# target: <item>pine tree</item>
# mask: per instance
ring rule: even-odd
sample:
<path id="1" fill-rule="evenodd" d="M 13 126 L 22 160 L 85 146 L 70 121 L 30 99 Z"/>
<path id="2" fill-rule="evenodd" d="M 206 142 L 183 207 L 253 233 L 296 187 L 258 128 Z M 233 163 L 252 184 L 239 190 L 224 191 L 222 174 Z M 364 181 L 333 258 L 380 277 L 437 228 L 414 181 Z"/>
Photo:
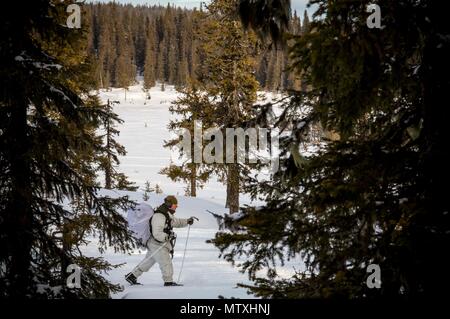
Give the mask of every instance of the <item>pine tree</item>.
<path id="1" fill-rule="evenodd" d="M 115 65 L 114 74 L 115 79 L 114 83 L 116 87 L 124 88 L 125 98 L 126 101 L 126 94 L 129 85 L 131 85 L 134 81 L 136 73 L 136 65 L 134 62 L 134 49 L 132 39 L 129 28 L 130 26 L 129 20 L 127 14 L 123 14 L 123 16 L 116 20 L 115 26 L 115 30 L 117 34 L 116 39 L 117 39 L 116 43 L 117 53 L 115 61 Z"/>
<path id="2" fill-rule="evenodd" d="M 246 258 L 242 268 L 248 272 L 255 285 L 243 285 L 259 296 L 277 298 L 412 298 L 441 295 L 450 280 L 443 275 L 450 264 L 441 251 L 450 244 L 448 204 L 443 186 L 449 177 L 449 155 L 445 152 L 447 123 L 443 108 L 438 107 L 447 96 L 450 44 L 442 38 L 450 36 L 445 12 L 438 2 L 421 1 L 381 2 L 384 29 L 369 29 L 366 24 L 368 1 L 349 2 L 316 1 L 320 18 L 311 22 L 302 37 L 297 37 L 290 51 L 296 70 L 308 84 L 308 91 L 293 93 L 285 106 L 279 124 L 293 128 L 289 135 L 281 140 L 280 168 L 269 185 L 254 183 L 253 193 L 265 194 L 267 204 L 260 209 L 248 208 L 237 223 L 240 228 L 239 234 L 219 233 L 214 241 L 230 262 L 243 253 Z M 323 140 L 328 146 L 309 158 L 301 153 L 301 143 L 314 123 L 321 123 L 324 128 L 338 133 L 340 137 L 332 141 Z M 276 257 L 283 261 L 296 256 L 302 257 L 306 267 L 288 279 L 278 277 L 275 267 L 270 266 Z M 378 264 L 381 269 L 381 289 L 369 289 L 366 283 L 369 264 Z M 263 267 L 269 267 L 266 278 L 258 278 L 255 273 Z M 248 15 L 260 15 L 257 10 Z"/>
<path id="3" fill-rule="evenodd" d="M 157 53 L 156 76 L 157 80 L 161 81 L 165 80 L 165 74 L 166 54 L 164 48 L 164 41 L 163 43 L 164 38 L 165 30 L 162 17 L 158 16 L 156 19 L 156 27 L 157 49 L 158 47 Z"/>
<path id="4" fill-rule="evenodd" d="M 310 31 L 310 26 L 309 17 L 307 12 L 305 9 L 303 19 L 302 32 L 307 33 Z"/>
<path id="5" fill-rule="evenodd" d="M 243 123 L 252 117 L 252 105 L 256 100 L 256 93 L 258 85 L 254 75 L 255 71 L 256 41 L 254 34 L 244 32 L 237 16 L 237 2 L 233 0 L 217 0 L 206 6 L 211 17 L 205 20 L 200 37 L 202 43 L 200 47 L 204 59 L 202 68 L 199 73 L 199 79 L 203 84 L 208 96 L 214 100 L 213 116 L 216 118 L 215 123 L 220 129 L 241 127 Z M 227 182 L 227 200 L 231 213 L 239 211 L 239 198 L 241 174 L 241 168 L 239 163 L 227 163 L 221 167 L 216 165 L 219 170 L 226 170 Z M 236 154 L 237 148 L 232 152 Z"/>
<path id="6" fill-rule="evenodd" d="M 155 192 L 155 189 L 152 188 L 149 181 L 146 181 L 145 185 L 144 186 L 144 190 L 143 199 L 144 201 L 148 201 L 150 198 L 150 193 Z"/>
<path id="7" fill-rule="evenodd" d="M 144 66 L 145 66 L 147 43 L 148 39 L 147 38 L 149 34 L 154 35 L 154 25 L 148 25 L 148 17 L 144 17 L 144 12 L 140 10 L 134 10 L 134 7 L 131 11 L 132 20 L 131 18 L 131 30 L 130 30 L 133 41 L 133 45 L 135 54 L 134 60 L 137 73 L 137 75 L 142 75 L 145 69 Z M 152 29 L 152 32 L 147 32 Z M 154 43 L 153 45 L 153 52 L 154 50 Z"/>
<path id="8" fill-rule="evenodd" d="M 104 111 L 102 115 L 104 134 L 100 134 L 98 137 L 104 141 L 101 147 L 99 147 L 98 154 L 99 168 L 104 172 L 105 178 L 105 189 L 114 189 L 112 188 L 132 190 L 136 187 L 126 179 L 128 178 L 123 173 L 117 172 L 116 168 L 120 163 L 118 156 L 126 156 L 126 149 L 121 144 L 116 141 L 115 137 L 120 133 L 116 126 L 118 124 L 124 123 L 113 110 L 113 105 L 121 103 L 118 101 L 110 101 L 108 98 L 106 105 L 104 105 Z"/>
<path id="9" fill-rule="evenodd" d="M 157 183 L 155 186 L 155 193 L 158 194 L 162 194 L 163 192 L 163 190 L 161 188 Z"/>
<path id="10" fill-rule="evenodd" d="M 118 213 L 118 209 L 127 209 L 131 204 L 126 197 L 114 199 L 98 196 L 95 185 L 86 177 L 95 175 L 95 162 L 80 159 L 94 152 L 98 143 L 92 133 L 92 128 L 100 126 L 102 110 L 91 103 L 90 88 L 85 84 L 88 76 L 85 60 L 86 41 L 82 37 L 84 30 L 70 29 L 65 26 L 67 2 L 36 0 L 26 6 L 18 2 L 11 4 L 8 11 L 3 10 L 0 14 L 3 25 L 1 29 L 0 72 L 1 91 L 0 98 L 0 144 L 0 216 L 0 250 L 0 294 L 4 297 L 106 297 L 120 288 L 103 278 L 102 273 L 114 267 L 103 259 L 84 256 L 79 248 L 85 243 L 87 233 L 98 234 L 100 250 L 112 246 L 121 251 L 129 251 L 133 242 L 123 217 Z M 76 264 L 83 268 L 81 289 L 72 290 L 67 287 L 64 267 L 70 264 Z M 62 204 L 65 199 L 82 201 L 88 212 L 84 213 L 69 210 Z"/>
<path id="11" fill-rule="evenodd" d="M 106 143 L 105 148 L 106 153 L 104 159 L 104 164 L 101 166 L 105 173 L 105 189 L 112 189 L 112 180 L 114 172 L 114 164 L 119 165 L 118 155 L 122 156 L 126 155 L 125 148 L 114 140 L 114 136 L 120 133 L 114 126 L 115 122 L 119 123 L 123 123 L 112 110 L 113 105 L 121 102 L 115 101 L 110 101 L 108 98 L 105 108 L 105 114 L 106 114 L 104 126 L 105 133 L 103 137 L 104 137 Z"/>
<path id="12" fill-rule="evenodd" d="M 116 182 L 115 184 L 115 188 L 119 190 L 132 191 L 137 191 L 138 187 L 139 186 L 136 186 L 134 182 L 131 182 L 125 174 L 121 172 L 116 172 L 115 177 Z"/>
<path id="13" fill-rule="evenodd" d="M 96 42 L 94 45 L 94 55 L 97 59 L 99 67 L 99 72 L 98 77 L 100 88 L 109 88 L 112 84 L 112 78 L 113 64 L 115 56 L 112 49 L 113 45 L 113 39 L 111 21 L 113 21 L 111 10 L 114 3 L 104 7 L 97 4 L 94 12 L 98 17 L 98 23 L 95 25 L 98 30 L 98 34 L 95 38 Z"/>
<path id="14" fill-rule="evenodd" d="M 155 42 L 154 32 L 155 26 L 154 21 L 150 22 L 147 20 L 147 31 L 146 44 L 145 55 L 144 78 L 144 89 L 148 91 L 152 87 L 156 85 L 155 70 L 156 54 L 155 50 L 156 40 Z"/>
<path id="15" fill-rule="evenodd" d="M 282 53 L 279 49 L 275 49 L 272 53 L 269 62 L 268 70 L 267 75 L 267 81 L 266 86 L 267 90 L 280 91 L 282 86 L 281 80 L 282 76 L 281 57 Z"/>
<path id="16" fill-rule="evenodd" d="M 196 31 L 199 29 L 204 11 L 183 9 L 170 6 L 165 7 L 157 6 L 152 7 L 124 5 L 113 3 L 104 4 L 99 3 L 85 5 L 87 18 L 92 23 L 88 31 L 88 50 L 90 58 L 95 66 L 95 79 L 97 88 L 108 88 L 112 86 L 125 88 L 134 82 L 136 74 L 144 76 L 144 84 L 147 89 L 153 86 L 154 81 L 163 81 L 180 87 L 187 84 L 189 78 L 196 78 L 203 59 L 198 54 L 198 47 L 201 43 L 196 35 Z M 280 56 L 278 63 L 286 65 L 287 55 Z M 261 64 L 258 72 L 266 72 Z M 264 86 L 266 82 L 260 81 L 260 85 Z M 258 73 L 258 80 L 263 77 Z M 271 91 L 277 87 L 270 87 Z"/>
<path id="17" fill-rule="evenodd" d="M 172 131 L 177 131 L 181 129 L 188 131 L 191 137 L 190 150 L 179 150 L 181 163 L 177 165 L 173 164 L 161 170 L 161 174 L 167 175 L 172 181 L 177 182 L 181 181 L 188 184 L 186 191 L 187 196 L 196 197 L 197 188 L 202 188 L 210 177 L 212 170 L 205 165 L 195 162 L 194 153 L 194 121 L 201 120 L 205 126 L 214 122 L 208 117 L 212 115 L 210 102 L 207 95 L 203 92 L 199 91 L 195 83 L 193 81 L 189 87 L 178 89 L 179 97 L 175 102 L 173 102 L 169 109 L 171 113 L 178 115 L 177 120 L 172 120 L 168 127 Z M 174 148 L 180 141 L 180 137 L 167 142 L 164 147 Z M 198 150 L 203 152 L 203 147 Z"/>
<path id="18" fill-rule="evenodd" d="M 265 39 L 264 34 L 269 34 L 276 43 L 283 43 L 283 33 L 287 30 L 291 15 L 291 8 L 289 0 L 271 1 L 273 0 L 255 0 L 251 1 L 240 1 L 238 5 L 238 9 L 244 28 L 252 27 L 260 36 L 260 38 Z"/>

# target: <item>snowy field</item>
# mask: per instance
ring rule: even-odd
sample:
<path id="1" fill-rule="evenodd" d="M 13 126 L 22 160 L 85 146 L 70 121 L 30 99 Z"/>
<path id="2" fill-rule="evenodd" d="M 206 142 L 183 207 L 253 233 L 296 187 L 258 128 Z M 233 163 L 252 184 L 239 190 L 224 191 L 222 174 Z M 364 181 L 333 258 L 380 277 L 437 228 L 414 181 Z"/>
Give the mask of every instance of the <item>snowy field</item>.
<path id="1" fill-rule="evenodd" d="M 163 147 L 164 141 L 170 140 L 173 136 L 167 127 L 171 119 L 176 117 L 168 111 L 171 103 L 177 99 L 177 93 L 173 86 L 166 85 L 165 91 L 161 91 L 159 84 L 149 90 L 151 99 L 147 100 L 140 81 L 139 85 L 131 86 L 127 92 L 125 101 L 125 90 L 120 88 L 100 91 L 100 96 L 105 104 L 108 99 L 112 101 L 119 101 L 121 104 L 115 104 L 114 111 L 125 122 L 117 128 L 120 130 L 120 136 L 116 139 L 127 149 L 127 155 L 119 158 L 121 162 L 119 171 L 123 172 L 142 189 L 148 180 L 153 188 L 157 183 L 165 194 L 184 195 L 186 185 L 181 183 L 174 183 L 164 175 L 159 174 L 159 171 L 177 159 L 176 153 L 167 148 Z M 213 177 L 204 188 L 196 190 L 198 198 L 207 199 L 221 205 L 225 203 L 226 195 L 225 186 Z M 250 198 L 243 193 L 240 198 L 242 204 L 250 203 Z M 254 204 L 262 203 L 257 200 Z"/>
<path id="2" fill-rule="evenodd" d="M 138 279 L 143 286 L 130 286 L 124 279 L 124 275 L 130 271 L 144 258 L 146 251 L 136 251 L 131 254 L 114 253 L 111 248 L 102 256 L 114 264 L 126 263 L 125 265 L 110 272 L 107 276 L 113 282 L 124 286 L 124 291 L 113 296 L 113 298 L 147 298 L 156 299 L 167 298 L 174 299 L 217 298 L 221 296 L 228 298 L 252 298 L 245 289 L 235 287 L 237 283 L 249 283 L 247 276 L 241 273 L 229 263 L 220 258 L 218 249 L 211 244 L 206 243 L 207 240 L 213 238 L 218 228 L 217 221 L 205 210 L 210 210 L 221 214 L 227 212 L 224 206 L 226 194 L 225 185 L 212 179 L 203 189 L 198 190 L 197 198 L 183 197 L 185 185 L 173 182 L 158 172 L 171 162 L 171 151 L 163 147 L 164 141 L 172 138 L 166 126 L 173 116 L 169 111 L 170 103 L 178 97 L 173 86 L 166 86 L 166 90 L 162 92 L 159 85 L 150 90 L 151 99 L 147 100 L 141 84 L 130 87 L 126 94 L 123 89 L 102 90 L 99 95 L 105 103 L 107 99 L 121 101 L 113 109 L 124 122 L 119 128 L 120 134 L 118 141 L 126 147 L 127 155 L 120 158 L 121 163 L 119 169 L 141 188 L 137 193 L 109 191 L 111 196 L 126 193 L 134 200 L 142 201 L 142 190 L 145 182 L 149 181 L 153 187 L 157 184 L 162 188 L 164 194 L 158 195 L 151 193 L 149 202 L 154 207 L 162 203 L 164 197 L 169 194 L 177 195 L 180 204 L 175 216 L 185 218 L 196 215 L 200 220 L 191 227 L 183 271 L 180 280 L 184 287 L 163 287 L 160 269 L 157 265 Z M 173 262 L 174 266 L 174 281 L 178 280 L 188 228 L 175 229 L 178 235 Z M 294 273 L 294 265 L 298 270 L 299 266 L 298 262 L 290 262 L 278 272 L 288 277 Z M 97 256 L 99 253 L 94 241 L 85 249 L 88 255 Z M 241 204 L 251 203 L 249 197 L 244 194 L 241 197 Z M 256 205 L 262 203 L 257 200 Z"/>

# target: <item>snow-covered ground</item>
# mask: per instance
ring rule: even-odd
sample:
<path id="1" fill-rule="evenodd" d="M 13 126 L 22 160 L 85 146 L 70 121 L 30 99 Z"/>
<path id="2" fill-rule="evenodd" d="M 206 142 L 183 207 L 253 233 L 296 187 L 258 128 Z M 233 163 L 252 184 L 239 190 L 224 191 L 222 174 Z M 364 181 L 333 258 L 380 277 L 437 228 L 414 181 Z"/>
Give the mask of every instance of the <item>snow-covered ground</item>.
<path id="1" fill-rule="evenodd" d="M 159 84 L 149 90 L 151 99 L 147 100 L 141 83 L 130 87 L 125 96 L 125 90 L 120 88 L 114 88 L 107 91 L 102 89 L 99 94 L 104 103 L 108 100 L 121 102 L 114 105 L 114 111 L 125 122 L 119 127 L 120 135 L 117 139 L 127 149 L 127 155 L 119 158 L 121 162 L 118 170 L 123 172 L 142 189 L 146 181 L 150 182 L 151 186 L 159 185 L 165 194 L 184 195 L 186 185 L 181 183 L 175 183 L 164 175 L 159 174 L 160 170 L 170 164 L 171 158 L 176 160 L 176 154 L 169 149 L 163 147 L 164 141 L 170 140 L 173 136 L 166 126 L 175 116 L 168 111 L 172 101 L 176 100 L 178 95 L 173 86 L 166 85 L 165 91 L 161 91 Z M 225 203 L 226 192 L 223 184 L 212 178 L 203 189 L 197 189 L 198 198 L 208 199 L 221 205 Z M 249 196 L 241 194 L 241 204 L 247 204 L 251 202 Z M 256 205 L 262 201 L 254 201 Z M 272 95 L 266 94 L 271 99 Z"/>
<path id="2" fill-rule="evenodd" d="M 133 86 L 126 92 L 122 89 L 101 90 L 99 95 L 105 103 L 107 99 L 121 101 L 113 109 L 124 122 L 119 128 L 120 134 L 118 141 L 126 147 L 127 155 L 120 158 L 119 171 L 123 172 L 142 189 L 147 180 L 154 186 L 158 184 L 163 189 L 163 194 L 151 194 L 149 202 L 154 207 L 162 203 L 164 197 L 169 194 L 176 195 L 180 201 L 176 216 L 185 218 L 196 215 L 200 220 L 191 227 L 183 271 L 180 280 L 184 287 L 164 287 L 160 271 L 157 265 L 139 278 L 144 286 L 130 286 L 124 279 L 124 275 L 130 271 L 144 258 L 146 251 L 136 251 L 129 255 L 116 253 L 111 249 L 104 253 L 103 257 L 115 264 L 126 263 L 125 265 L 110 272 L 107 276 L 112 282 L 124 285 L 124 291 L 113 296 L 115 298 L 216 298 L 220 297 L 251 298 L 245 289 L 235 287 L 237 283 L 250 283 L 245 275 L 219 257 L 219 251 L 211 244 L 206 243 L 207 240 L 213 238 L 218 228 L 217 221 L 205 210 L 209 210 L 222 214 L 228 210 L 224 208 L 225 198 L 225 186 L 221 183 L 212 179 L 204 188 L 199 190 L 197 198 L 183 197 L 185 185 L 173 182 L 165 176 L 159 174 L 159 171 L 170 163 L 171 151 L 163 147 L 164 141 L 172 138 L 166 126 L 173 116 L 169 111 L 170 103 L 177 98 L 177 93 L 172 86 L 167 86 L 163 93 L 158 85 L 150 90 L 151 99 L 147 100 L 141 84 Z M 178 280 L 188 228 L 175 229 L 178 235 L 173 262 L 175 271 L 174 280 Z M 298 261 L 291 261 L 278 272 L 289 277 L 299 265 Z M 110 191 L 109 195 L 114 196 L 126 193 L 134 200 L 142 201 L 142 192 L 126 192 Z M 94 241 L 86 249 L 86 255 L 96 256 L 100 255 Z M 241 204 L 250 203 L 250 198 L 242 193 Z M 258 205 L 260 201 L 252 203 Z"/>
<path id="3" fill-rule="evenodd" d="M 202 199 L 179 196 L 179 207 L 175 216 L 182 218 L 193 216 L 200 218 L 198 222 L 191 226 L 184 264 L 180 280 L 184 287 L 164 287 L 160 271 L 157 265 L 151 268 L 149 272 L 143 274 L 139 279 L 143 286 L 130 286 L 124 279 L 124 275 L 132 270 L 145 256 L 146 250 L 137 250 L 130 254 L 116 253 L 111 249 L 107 250 L 102 256 L 113 264 L 127 263 L 118 269 L 112 270 L 107 276 L 112 282 L 122 284 L 125 290 L 113 296 L 113 298 L 149 298 L 153 299 L 168 298 L 172 299 L 197 298 L 205 299 L 222 297 L 251 298 L 244 289 L 235 287 L 238 282 L 244 282 L 249 283 L 247 276 L 240 273 L 226 261 L 218 258 L 219 251 L 211 244 L 206 244 L 207 240 L 213 238 L 218 228 L 216 220 L 205 210 L 209 210 L 220 213 L 225 213 L 226 209 L 215 203 Z M 177 238 L 173 262 L 174 268 L 174 281 L 178 280 L 185 245 L 188 232 L 188 228 L 176 228 Z M 133 200 L 142 201 L 142 193 L 138 192 L 110 191 L 102 190 L 101 194 L 113 197 L 127 195 Z M 155 208 L 163 201 L 165 194 L 152 194 L 148 202 Z M 99 255 L 94 239 L 84 252 L 91 257 Z"/>

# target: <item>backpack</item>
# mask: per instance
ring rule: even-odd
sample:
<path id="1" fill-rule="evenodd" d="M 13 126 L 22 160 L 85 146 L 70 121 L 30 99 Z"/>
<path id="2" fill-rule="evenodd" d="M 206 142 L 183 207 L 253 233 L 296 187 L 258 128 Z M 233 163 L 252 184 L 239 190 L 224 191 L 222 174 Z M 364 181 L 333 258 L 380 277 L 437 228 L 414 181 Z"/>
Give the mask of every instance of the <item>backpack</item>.
<path id="1" fill-rule="evenodd" d="M 149 226 L 149 222 L 154 213 L 153 208 L 149 204 L 145 202 L 140 202 L 133 210 L 132 208 L 128 210 L 127 218 L 128 224 L 129 229 L 132 231 L 133 235 L 137 240 L 138 245 L 142 247 L 146 247 L 146 244 L 149 239 L 151 235 Z"/>

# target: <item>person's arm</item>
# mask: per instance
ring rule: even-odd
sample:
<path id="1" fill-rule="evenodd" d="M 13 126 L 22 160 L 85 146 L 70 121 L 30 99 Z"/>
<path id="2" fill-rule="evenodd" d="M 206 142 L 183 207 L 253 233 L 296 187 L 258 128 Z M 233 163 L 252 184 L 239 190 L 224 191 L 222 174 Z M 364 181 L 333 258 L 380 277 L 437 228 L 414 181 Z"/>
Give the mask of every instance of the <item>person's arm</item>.
<path id="1" fill-rule="evenodd" d="M 155 213 L 152 218 L 151 225 L 152 223 L 152 234 L 155 239 L 160 242 L 166 242 L 168 239 L 168 234 L 164 232 L 164 230 L 166 223 L 166 219 L 164 215 L 159 213 Z"/>
<path id="2" fill-rule="evenodd" d="M 174 225 L 173 227 L 185 227 L 188 225 L 193 225 L 195 219 L 196 220 L 198 221 L 198 218 L 191 216 L 190 218 L 186 219 L 181 219 L 173 217 L 173 221 L 172 225 Z M 177 224 L 175 225 L 175 219 Z"/>
<path id="3" fill-rule="evenodd" d="M 186 227 L 188 224 L 188 219 L 179 218 L 173 217 L 172 222 L 173 227 L 175 228 L 179 228 Z"/>

